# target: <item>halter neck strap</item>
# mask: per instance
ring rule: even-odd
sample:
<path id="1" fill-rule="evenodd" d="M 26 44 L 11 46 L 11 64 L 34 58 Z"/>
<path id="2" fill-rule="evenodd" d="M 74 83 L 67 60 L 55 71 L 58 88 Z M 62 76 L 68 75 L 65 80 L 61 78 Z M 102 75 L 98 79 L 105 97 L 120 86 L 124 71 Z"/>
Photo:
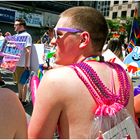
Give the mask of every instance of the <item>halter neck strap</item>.
<path id="1" fill-rule="evenodd" d="M 87 61 L 91 60 L 95 61 L 102 62 L 104 61 L 104 57 L 102 56 L 92 56 L 88 57 L 83 61 Z"/>

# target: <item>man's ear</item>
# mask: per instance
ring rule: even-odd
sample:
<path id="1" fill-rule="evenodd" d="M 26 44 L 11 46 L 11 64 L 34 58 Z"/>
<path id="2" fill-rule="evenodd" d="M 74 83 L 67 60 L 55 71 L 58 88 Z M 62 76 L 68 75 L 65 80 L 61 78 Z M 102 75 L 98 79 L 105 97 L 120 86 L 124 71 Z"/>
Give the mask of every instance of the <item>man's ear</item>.
<path id="1" fill-rule="evenodd" d="M 88 32 L 85 31 L 81 33 L 80 38 L 81 36 L 80 43 L 79 47 L 81 48 L 85 47 L 89 44 L 90 40 L 90 36 Z"/>

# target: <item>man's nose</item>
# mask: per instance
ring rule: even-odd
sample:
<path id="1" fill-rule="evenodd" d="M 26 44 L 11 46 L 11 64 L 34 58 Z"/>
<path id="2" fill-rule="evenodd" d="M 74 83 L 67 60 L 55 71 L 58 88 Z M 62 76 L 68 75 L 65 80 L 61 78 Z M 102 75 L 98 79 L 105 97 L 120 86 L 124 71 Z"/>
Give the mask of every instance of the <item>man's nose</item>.
<path id="1" fill-rule="evenodd" d="M 56 39 L 53 37 L 50 42 L 49 45 L 52 46 L 56 46 Z"/>

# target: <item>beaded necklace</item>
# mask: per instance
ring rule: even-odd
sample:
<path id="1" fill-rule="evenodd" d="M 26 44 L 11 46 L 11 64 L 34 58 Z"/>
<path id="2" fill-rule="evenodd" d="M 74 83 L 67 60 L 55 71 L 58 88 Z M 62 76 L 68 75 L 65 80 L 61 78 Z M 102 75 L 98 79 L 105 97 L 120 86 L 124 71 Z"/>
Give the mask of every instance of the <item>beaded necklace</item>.
<path id="1" fill-rule="evenodd" d="M 78 76 L 83 82 L 86 86 L 90 92 L 92 96 L 98 104 L 99 105 L 104 105 L 102 104 L 110 105 L 114 103 L 119 103 L 119 104 L 124 106 L 124 107 L 128 104 L 129 96 L 130 84 L 125 71 L 120 65 L 113 63 L 107 62 L 103 62 L 105 63 L 112 68 L 116 70 L 118 79 L 120 84 L 119 91 L 117 95 L 113 94 L 111 90 L 104 85 L 97 74 L 91 66 L 84 62 L 80 62 L 82 63 L 77 63 L 71 66 L 77 74 Z M 87 78 L 86 80 L 84 77 L 79 70 L 80 69 Z M 91 58 L 93 57 L 90 57 L 91 59 L 88 58 L 84 60 L 86 61 L 93 59 Z M 95 62 L 95 59 L 94 60 Z"/>

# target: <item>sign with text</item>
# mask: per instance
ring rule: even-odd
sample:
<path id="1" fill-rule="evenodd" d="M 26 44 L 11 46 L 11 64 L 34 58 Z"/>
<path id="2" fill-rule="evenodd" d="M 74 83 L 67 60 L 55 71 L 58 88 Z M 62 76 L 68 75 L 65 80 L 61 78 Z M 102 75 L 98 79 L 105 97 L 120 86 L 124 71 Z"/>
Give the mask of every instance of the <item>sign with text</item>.
<path id="1" fill-rule="evenodd" d="M 25 19 L 26 23 L 28 26 L 39 27 L 42 25 L 43 25 L 43 15 L 39 14 L 30 13 L 26 13 L 18 11 L 17 10 L 15 17 L 15 19 L 20 18 L 21 18 Z"/>
<path id="2" fill-rule="evenodd" d="M 35 44 L 32 46 L 31 59 L 31 70 L 37 73 L 38 71 L 39 66 L 40 64 L 44 64 L 43 56 L 44 54 L 44 44 Z"/>
<path id="3" fill-rule="evenodd" d="M 3 68 L 4 68 L 13 72 L 15 71 L 16 67 L 16 65 L 19 60 L 25 44 L 27 39 L 27 36 L 18 36 L 14 35 L 16 36 L 10 36 L 6 37 L 3 44 L 2 45 L 1 47 L 0 45 L 1 50 L 0 48 L 0 67 Z"/>
<path id="4" fill-rule="evenodd" d="M 137 136 L 135 127 L 132 117 L 128 116 L 130 117 L 128 117 L 117 125 L 108 131 L 106 132 L 102 135 L 103 137 L 103 139 L 137 139 Z"/>
<path id="5" fill-rule="evenodd" d="M 0 7 L 0 21 L 4 22 L 8 22 L 13 23 L 15 20 L 15 12 L 17 11 L 9 9 Z"/>

